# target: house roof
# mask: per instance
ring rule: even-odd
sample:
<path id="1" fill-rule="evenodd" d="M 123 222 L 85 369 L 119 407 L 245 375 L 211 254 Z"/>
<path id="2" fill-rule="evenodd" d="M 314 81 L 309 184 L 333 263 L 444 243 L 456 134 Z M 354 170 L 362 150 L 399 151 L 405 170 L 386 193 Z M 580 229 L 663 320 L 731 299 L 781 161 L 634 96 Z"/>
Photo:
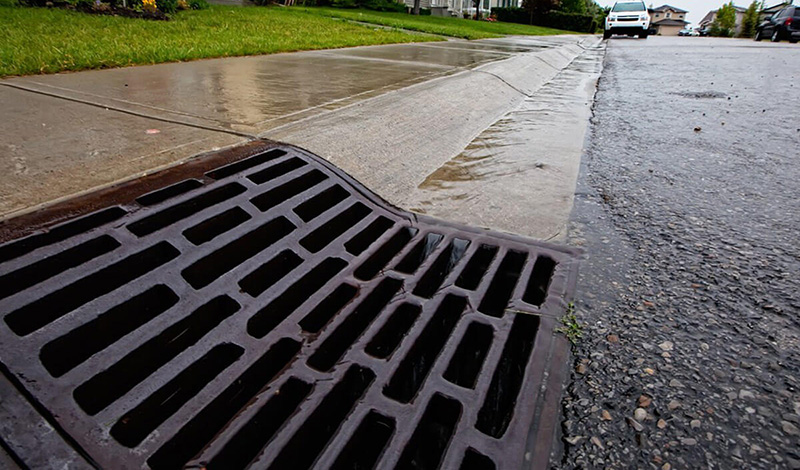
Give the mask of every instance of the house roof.
<path id="1" fill-rule="evenodd" d="M 666 19 L 651 23 L 655 26 L 684 26 L 688 24 L 690 24 L 686 21 L 682 20 L 669 19 Z"/>
<path id="2" fill-rule="evenodd" d="M 651 11 L 660 11 L 669 10 L 667 9 L 680 13 L 688 13 L 688 11 L 681 9 L 665 4 L 661 6 L 656 8 L 651 9 Z"/>
<path id="3" fill-rule="evenodd" d="M 774 5 L 770 7 L 765 7 L 762 11 L 762 13 L 772 12 L 776 12 L 790 5 L 790 3 L 788 2 L 783 2 Z"/>

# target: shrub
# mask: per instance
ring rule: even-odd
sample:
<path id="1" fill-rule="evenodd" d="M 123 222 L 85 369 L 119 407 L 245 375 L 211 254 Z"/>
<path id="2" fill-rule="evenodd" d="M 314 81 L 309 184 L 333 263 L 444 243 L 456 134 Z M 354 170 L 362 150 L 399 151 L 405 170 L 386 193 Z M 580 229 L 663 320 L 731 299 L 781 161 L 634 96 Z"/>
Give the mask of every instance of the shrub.
<path id="1" fill-rule="evenodd" d="M 535 14 L 531 15 L 530 11 L 516 7 L 507 7 L 505 8 L 492 8 L 492 14 L 496 15 L 498 21 L 523 24 L 527 24 L 579 32 L 594 33 L 597 28 L 597 23 L 593 15 L 584 14 L 568 13 L 557 11 L 552 11 L 542 14 Z"/>
<path id="2" fill-rule="evenodd" d="M 406 5 L 395 0 L 330 0 L 330 6 L 337 8 L 363 8 L 376 11 L 399 12 L 406 12 Z M 317 0 L 312 2 L 319 5 L 323 2 Z M 431 14 L 429 9 L 427 14 Z M 421 14 L 426 14 L 421 11 Z"/>
<path id="3" fill-rule="evenodd" d="M 178 8 L 178 0 L 156 0 L 157 9 L 165 13 L 171 14 L 176 12 Z"/>
<path id="4" fill-rule="evenodd" d="M 210 7 L 209 3 L 205 0 L 188 0 L 188 4 L 191 10 L 202 10 L 207 9 Z"/>

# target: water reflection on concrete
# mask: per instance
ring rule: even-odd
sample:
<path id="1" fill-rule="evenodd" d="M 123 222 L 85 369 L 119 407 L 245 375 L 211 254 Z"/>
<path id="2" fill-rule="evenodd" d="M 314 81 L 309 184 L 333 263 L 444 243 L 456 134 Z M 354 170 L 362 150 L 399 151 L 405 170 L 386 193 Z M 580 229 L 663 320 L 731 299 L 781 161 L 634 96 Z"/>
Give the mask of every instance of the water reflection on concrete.
<path id="1" fill-rule="evenodd" d="M 562 239 L 572 203 L 572 198 L 595 86 L 601 69 L 602 48 L 585 52 L 553 80 L 477 137 L 463 152 L 429 175 L 408 198 L 404 205 L 414 211 L 459 222 L 517 233 L 541 239 Z"/>

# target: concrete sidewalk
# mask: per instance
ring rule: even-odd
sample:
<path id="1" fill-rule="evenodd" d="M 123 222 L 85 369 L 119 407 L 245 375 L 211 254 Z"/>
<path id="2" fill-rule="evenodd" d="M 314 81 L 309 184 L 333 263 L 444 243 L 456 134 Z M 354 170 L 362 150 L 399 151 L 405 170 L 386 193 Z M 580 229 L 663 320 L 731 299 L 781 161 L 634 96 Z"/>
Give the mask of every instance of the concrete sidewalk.
<path id="1" fill-rule="evenodd" d="M 472 140 L 558 74 L 597 38 L 574 36 L 557 36 L 381 46 L 223 59 L 0 80 L 0 100 L 5 104 L 0 120 L 5 131 L 0 137 L 0 169 L 5 176 L 0 192 L 0 220 L 31 211 L 39 207 L 186 161 L 198 154 L 258 138 L 270 138 L 302 146 L 332 161 L 389 201 L 398 204 L 406 203 L 409 195 L 434 172 L 469 145 Z"/>

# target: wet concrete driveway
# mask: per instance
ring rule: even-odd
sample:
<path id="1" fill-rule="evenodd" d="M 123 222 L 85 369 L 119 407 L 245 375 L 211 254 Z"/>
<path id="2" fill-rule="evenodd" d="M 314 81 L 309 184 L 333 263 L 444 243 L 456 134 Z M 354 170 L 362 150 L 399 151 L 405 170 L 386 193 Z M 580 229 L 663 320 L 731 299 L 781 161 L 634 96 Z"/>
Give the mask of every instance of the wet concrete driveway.
<path id="1" fill-rule="evenodd" d="M 5 131 L 0 137 L 0 171 L 7 175 L 0 191 L 0 219 L 47 203 L 172 165 L 198 154 L 263 136 L 272 137 L 271 131 L 361 103 L 366 100 L 421 83 L 458 75 L 488 64 L 576 43 L 576 36 L 541 38 L 509 38 L 481 41 L 451 41 L 434 44 L 408 44 L 221 59 L 0 80 L 0 99 L 4 104 L 0 125 Z M 442 101 L 465 92 L 459 83 L 455 89 L 439 94 Z M 501 112 L 493 109 L 486 114 L 494 120 Z"/>

